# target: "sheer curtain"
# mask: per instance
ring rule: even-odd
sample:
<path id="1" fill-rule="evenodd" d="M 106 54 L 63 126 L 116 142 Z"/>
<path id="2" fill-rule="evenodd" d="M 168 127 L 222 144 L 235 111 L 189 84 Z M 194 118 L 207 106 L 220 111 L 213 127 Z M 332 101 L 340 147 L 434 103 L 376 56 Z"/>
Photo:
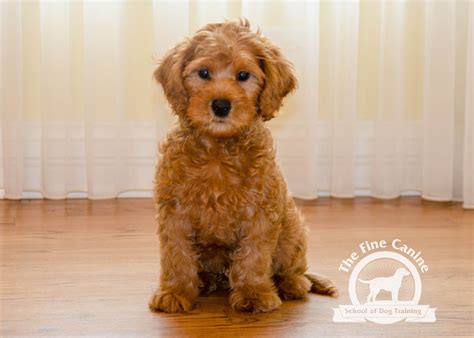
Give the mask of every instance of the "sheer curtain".
<path id="1" fill-rule="evenodd" d="M 474 4 L 469 2 L 401 1 L 341 1 L 323 2 L 273 1 L 191 1 L 31 2 L 13 1 L 0 3 L 1 144 L 0 188 L 5 198 L 66 197 L 109 198 L 119 196 L 150 196 L 157 144 L 174 120 L 161 92 L 152 79 L 155 60 L 184 36 L 188 36 L 205 23 L 244 16 L 276 42 L 294 63 L 300 82 L 298 91 L 287 99 L 279 117 L 269 123 L 274 135 L 279 161 L 294 195 L 305 199 L 322 196 L 349 197 L 362 195 L 386 198 L 418 194 L 429 200 L 463 201 L 465 208 L 474 208 L 474 185 L 473 48 Z"/>

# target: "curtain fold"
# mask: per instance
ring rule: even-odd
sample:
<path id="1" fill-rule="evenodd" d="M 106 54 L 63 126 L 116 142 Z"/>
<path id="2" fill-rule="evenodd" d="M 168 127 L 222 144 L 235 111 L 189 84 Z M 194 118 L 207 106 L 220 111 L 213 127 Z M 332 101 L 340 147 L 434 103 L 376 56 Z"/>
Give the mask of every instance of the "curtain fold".
<path id="1" fill-rule="evenodd" d="M 379 198 L 395 198 L 401 195 L 420 195 L 426 199 L 442 201 L 463 201 L 465 208 L 474 208 L 473 27 L 473 4 L 469 2 L 403 1 L 325 1 L 321 2 L 305 1 L 171 1 L 145 0 L 103 2 L 81 1 L 0 2 L 0 114 L 0 191 L 5 198 L 66 197 L 111 198 L 121 195 L 150 196 L 157 146 L 175 119 L 152 75 L 156 62 L 168 49 L 206 23 L 244 17 L 278 44 L 293 62 L 299 81 L 299 89 L 286 100 L 279 117 L 268 123 L 274 135 L 279 162 L 293 194 L 300 198 L 371 196 Z"/>
<path id="2" fill-rule="evenodd" d="M 22 127 L 24 123 L 23 115 L 25 110 L 23 99 L 25 95 L 23 88 L 24 86 L 24 74 L 22 36 L 23 31 L 21 26 L 22 18 L 21 4 L 17 3 L 12 3 L 6 8 L 5 4 L 2 4 L 0 36 L 1 36 L 1 59 L 2 65 L 0 72 L 2 81 L 1 85 L 0 110 L 2 114 L 2 157 L 3 187 L 6 196 L 14 198 L 20 198 L 24 184 L 23 177 L 25 165 L 24 156 L 25 158 L 24 143 L 25 131 Z"/>
<path id="3" fill-rule="evenodd" d="M 373 157 L 371 165 L 372 179 L 372 196 L 382 198 L 393 198 L 400 195 L 402 182 L 401 177 L 404 160 L 402 157 L 403 123 L 402 111 L 405 98 L 403 94 L 403 72 L 404 64 L 403 55 L 405 51 L 403 43 L 403 30 L 399 29 L 403 26 L 403 2 L 383 2 L 378 9 L 379 13 L 378 27 L 374 27 L 378 32 L 377 40 L 378 50 L 374 67 L 377 67 L 377 73 L 375 78 L 376 92 L 372 94 L 376 96 L 374 107 L 374 140 L 375 138 Z M 364 57 L 361 51 L 358 57 Z M 372 93 L 366 93 L 368 97 Z M 371 30 L 366 33 L 371 34 Z"/>
<path id="4" fill-rule="evenodd" d="M 467 39 L 467 60 L 466 83 L 466 87 L 464 125 L 464 169 L 463 192 L 464 207 L 467 208 L 474 209 L 474 51 L 474 4 L 469 2 L 469 7 L 467 12 L 469 16 Z"/>
<path id="5" fill-rule="evenodd" d="M 428 2 L 426 6 L 425 26 L 424 77 L 423 112 L 423 140 L 422 187 L 423 197 L 432 200 L 451 200 L 453 195 L 453 161 L 454 149 L 453 145 L 454 137 L 454 103 L 455 63 L 455 2 Z"/>
<path id="6" fill-rule="evenodd" d="M 359 27 L 359 6 L 357 2 L 346 3 L 342 2 L 329 2 L 322 4 L 327 22 L 328 33 L 326 50 L 330 51 L 328 55 L 328 61 L 323 67 L 328 67 L 329 71 L 328 86 L 329 95 L 325 114 L 332 116 L 329 122 L 330 154 L 330 187 L 331 195 L 337 197 L 353 197 L 355 193 L 354 170 L 355 159 L 354 155 L 357 112 L 357 82 L 358 70 L 357 63 Z"/>

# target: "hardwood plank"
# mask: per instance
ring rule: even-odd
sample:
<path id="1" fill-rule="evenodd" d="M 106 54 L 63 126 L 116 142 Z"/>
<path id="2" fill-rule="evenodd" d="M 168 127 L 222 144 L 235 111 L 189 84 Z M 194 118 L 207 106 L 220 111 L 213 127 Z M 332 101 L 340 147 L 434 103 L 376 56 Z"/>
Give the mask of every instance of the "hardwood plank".
<path id="1" fill-rule="evenodd" d="M 284 302 L 282 307 L 273 313 L 252 315 L 233 312 L 229 307 L 226 293 L 220 293 L 200 298 L 198 306 L 188 315 L 155 314 L 148 310 L 147 301 L 156 285 L 159 270 L 157 241 L 152 201 L 148 199 L 123 199 L 100 201 L 78 200 L 56 201 L 0 201 L 0 336 L 132 335 L 137 336 L 300 336 L 354 335 L 437 336 L 459 335 L 473 336 L 473 240 L 474 212 L 465 210 L 457 203 L 433 203 L 414 198 L 407 198 L 385 201 L 363 198 L 348 200 L 326 198 L 315 201 L 297 201 L 310 227 L 308 258 L 310 269 L 329 276 L 340 287 L 339 299 L 309 295 L 308 300 Z M 339 265 L 362 241 L 399 238 L 421 251 L 429 264 L 430 271 L 422 276 L 423 290 L 421 303 L 437 308 L 437 323 L 397 323 L 389 326 L 370 323 L 344 324 L 332 323 L 333 308 L 341 304 L 350 304 L 347 288 L 349 274 L 338 271 Z"/>

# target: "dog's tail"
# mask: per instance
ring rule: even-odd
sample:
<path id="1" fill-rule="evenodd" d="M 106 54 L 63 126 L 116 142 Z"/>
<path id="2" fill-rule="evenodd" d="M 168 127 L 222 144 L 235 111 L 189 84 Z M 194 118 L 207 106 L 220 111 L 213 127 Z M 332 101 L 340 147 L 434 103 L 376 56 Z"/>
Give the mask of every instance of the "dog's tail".
<path id="1" fill-rule="evenodd" d="M 326 277 L 312 273 L 305 273 L 304 275 L 311 283 L 311 287 L 310 292 L 318 294 L 325 295 L 333 297 L 338 297 L 338 290 L 336 286 Z"/>
<path id="2" fill-rule="evenodd" d="M 370 284 L 370 281 L 362 280 L 363 279 L 358 279 L 361 283 L 368 284 Z"/>

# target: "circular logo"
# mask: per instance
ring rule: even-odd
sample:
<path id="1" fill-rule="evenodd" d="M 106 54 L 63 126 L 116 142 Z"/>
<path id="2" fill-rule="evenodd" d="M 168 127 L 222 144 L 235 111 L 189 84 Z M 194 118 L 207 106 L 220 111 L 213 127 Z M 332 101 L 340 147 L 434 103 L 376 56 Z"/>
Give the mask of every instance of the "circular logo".
<path id="1" fill-rule="evenodd" d="M 391 324 L 405 319 L 402 317 L 384 316 L 382 309 L 386 308 L 386 311 L 392 311 L 393 307 L 400 305 L 417 305 L 420 301 L 422 289 L 421 279 L 418 270 L 412 262 L 400 254 L 388 251 L 379 251 L 368 255 L 361 260 L 354 268 L 349 279 L 349 293 L 350 299 L 353 305 L 364 305 L 368 308 L 373 306 L 377 306 L 381 312 L 377 313 L 374 317 L 367 316 L 366 319 L 373 322 L 381 324 Z"/>

